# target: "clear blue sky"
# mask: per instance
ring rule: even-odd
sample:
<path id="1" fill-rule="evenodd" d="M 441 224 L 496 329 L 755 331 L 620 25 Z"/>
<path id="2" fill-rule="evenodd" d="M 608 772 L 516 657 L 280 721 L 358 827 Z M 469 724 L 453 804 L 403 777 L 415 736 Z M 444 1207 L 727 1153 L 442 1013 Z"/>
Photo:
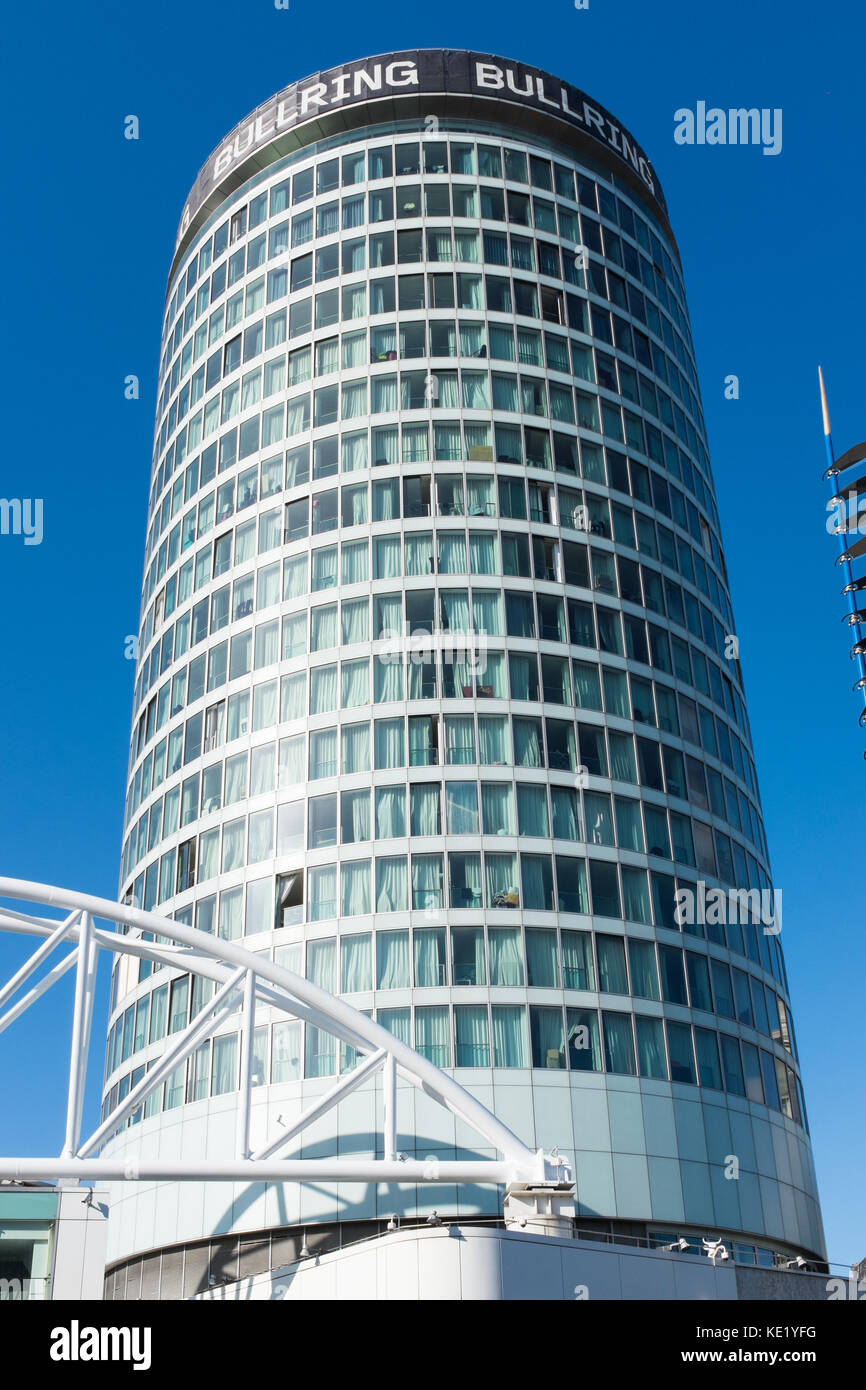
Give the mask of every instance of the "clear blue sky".
<path id="1" fill-rule="evenodd" d="M 593 0 L 584 12 L 566 0 L 361 5 L 294 0 L 286 12 L 263 0 L 65 6 L 50 2 L 8 12 L 3 86 L 6 196 L 3 381 L 7 391 L 0 496 L 44 498 L 45 539 L 37 548 L 0 536 L 0 872 L 115 896 L 133 671 L 123 655 L 125 634 L 136 631 L 162 298 L 177 222 L 196 171 L 226 131 L 263 99 L 296 78 L 365 54 L 421 46 L 476 48 L 522 59 L 568 78 L 619 116 L 646 148 L 662 181 L 682 253 L 776 885 L 783 891 L 785 945 L 831 1259 L 845 1263 L 866 1255 L 862 1020 L 866 969 L 860 859 L 866 732 L 858 730 L 834 541 L 824 532 L 826 490 L 815 372 L 820 360 L 827 377 L 837 452 L 863 437 L 864 208 L 863 15 L 851 4 L 731 0 L 723 7 L 697 7 L 693 0 Z M 61 1145 L 70 989 L 43 1002 L 3 1038 L 0 1152 L 50 1153 Z M 673 111 L 697 103 L 783 109 L 784 144 L 777 158 L 751 148 L 676 146 Z M 21 940 L 1 939 L 0 978 L 25 954 Z M 740 400 L 725 401 L 722 381 L 729 372 L 740 376 Z M 141 401 L 124 401 L 123 378 L 141 377 Z M 123 140 L 123 117 L 140 117 L 140 141 Z M 100 1076 L 92 1076 L 88 1108 L 95 1116 Z"/>

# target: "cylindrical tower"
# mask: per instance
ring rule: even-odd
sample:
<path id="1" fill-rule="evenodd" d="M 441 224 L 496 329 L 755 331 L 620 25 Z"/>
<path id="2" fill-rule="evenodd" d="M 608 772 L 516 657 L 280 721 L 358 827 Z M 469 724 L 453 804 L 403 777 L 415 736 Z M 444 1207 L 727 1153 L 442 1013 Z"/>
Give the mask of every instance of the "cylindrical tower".
<path id="1" fill-rule="evenodd" d="M 778 1253 L 823 1256 L 823 1242 L 784 965 L 776 928 L 752 924 L 737 894 L 770 892 L 770 872 L 678 253 L 655 172 L 631 135 L 589 97 L 548 74 L 491 55 L 435 50 L 368 58 L 294 84 L 258 109 L 227 138 L 201 171 L 183 215 L 164 314 L 120 893 L 142 906 L 265 952 L 361 1008 L 457 1078 L 533 1146 L 559 1146 L 576 1168 L 577 1229 L 667 1241 L 722 1236 L 742 1262 L 771 1263 Z M 356 1239 L 394 1211 L 497 1214 L 497 1192 L 210 1186 L 124 1188 L 113 1201 L 109 1295 L 173 1297 L 292 1258 L 302 1225 L 312 1245 Z M 228 1021 L 111 1141 L 111 1152 L 144 1143 L 152 1155 L 212 1155 L 234 1131 L 238 1018 Z M 205 981 L 125 960 L 115 969 L 105 1084 L 105 1113 L 209 997 Z M 272 1020 L 264 1007 L 256 1014 L 254 1127 L 262 1140 L 357 1060 L 315 1027 Z M 446 1112 L 410 1088 L 400 1091 L 400 1146 L 449 1158 L 472 1144 Z M 308 1153 L 370 1153 L 379 1099 L 368 1085 L 306 1136 Z"/>

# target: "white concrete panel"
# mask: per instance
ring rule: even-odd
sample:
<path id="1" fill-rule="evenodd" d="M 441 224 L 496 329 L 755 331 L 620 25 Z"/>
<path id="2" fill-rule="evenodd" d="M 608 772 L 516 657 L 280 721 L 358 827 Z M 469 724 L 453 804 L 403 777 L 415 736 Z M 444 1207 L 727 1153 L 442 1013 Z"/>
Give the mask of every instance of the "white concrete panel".
<path id="1" fill-rule="evenodd" d="M 611 1142 L 611 1147 L 615 1153 L 630 1154 L 645 1154 L 646 1150 L 642 1101 L 640 1094 L 629 1094 L 618 1091 L 610 1091 L 608 1100 Z"/>
<path id="2" fill-rule="evenodd" d="M 676 1159 L 678 1151 L 673 1101 L 668 1097 L 644 1094 L 643 1099 L 644 1125 L 646 1152 L 650 1155 L 667 1159 Z"/>
<path id="3" fill-rule="evenodd" d="M 612 1157 L 610 1153 L 596 1152 L 589 1153 L 578 1151 L 576 1155 L 576 1199 L 578 1212 L 585 1216 L 608 1215 L 615 1209 L 615 1198 Z"/>
<path id="4" fill-rule="evenodd" d="M 589 1302 L 604 1300 L 618 1300 L 622 1298 L 619 1256 L 601 1246 L 587 1248 L 586 1243 L 581 1243 L 575 1248 L 565 1242 L 561 1244 L 563 1297 L 567 1300 L 576 1299 L 579 1288 L 582 1301 L 584 1287 Z"/>
<path id="5" fill-rule="evenodd" d="M 382 1237 L 390 1243 L 379 1245 L 380 1268 L 384 1271 L 384 1291 L 381 1296 L 390 1301 L 416 1301 L 420 1295 L 419 1244 L 418 1240 Z"/>
<path id="6" fill-rule="evenodd" d="M 438 1231 L 434 1237 L 422 1242 L 419 1248 L 419 1298 L 424 1301 L 437 1300 L 456 1300 L 462 1297 L 460 1277 L 460 1242 Z"/>
<path id="7" fill-rule="evenodd" d="M 491 1232 L 492 1238 L 479 1236 L 469 1239 L 462 1233 L 458 1236 L 462 1298 L 468 1301 L 497 1301 L 503 1299 L 503 1287 L 501 1261 L 502 1242 Z"/>
<path id="8" fill-rule="evenodd" d="M 671 1300 L 677 1295 L 672 1261 L 676 1258 L 672 1253 L 666 1260 L 640 1255 L 623 1254 L 618 1256 L 622 1291 L 621 1297 L 625 1300 Z"/>
<path id="9" fill-rule="evenodd" d="M 341 1301 L 348 1300 L 367 1301 L 376 1297 L 378 1256 L 375 1248 L 371 1246 L 353 1251 L 347 1251 L 344 1259 L 335 1263 L 336 1279 L 336 1297 Z"/>
<path id="10" fill-rule="evenodd" d="M 652 1208 L 647 1159 L 642 1155 L 613 1153 L 613 1167 L 616 1198 L 616 1215 L 622 1219 L 652 1219 Z"/>
<path id="11" fill-rule="evenodd" d="M 503 1298 L 507 1300 L 562 1300 L 562 1270 L 560 1253 L 555 1242 L 527 1235 L 513 1235 L 503 1239 L 501 1249 Z"/>
<path id="12" fill-rule="evenodd" d="M 611 1146 L 608 1106 L 608 1095 L 605 1090 L 580 1088 L 572 1091 L 572 1107 L 575 1148 L 583 1151 L 592 1150 L 609 1153 Z"/>

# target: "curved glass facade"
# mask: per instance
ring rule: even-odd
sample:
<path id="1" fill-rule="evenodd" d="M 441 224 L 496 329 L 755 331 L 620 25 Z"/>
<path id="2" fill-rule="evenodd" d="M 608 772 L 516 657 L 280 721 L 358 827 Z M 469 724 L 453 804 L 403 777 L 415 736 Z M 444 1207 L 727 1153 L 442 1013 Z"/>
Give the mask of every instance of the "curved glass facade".
<path id="1" fill-rule="evenodd" d="M 558 1145 L 575 1163 L 579 1227 L 736 1235 L 743 1260 L 779 1247 L 821 1254 L 823 1246 L 780 938 L 737 912 L 681 914 L 682 889 L 770 890 L 770 872 L 713 491 L 678 253 L 647 203 L 602 165 L 539 135 L 456 117 L 423 134 L 408 120 L 300 148 L 229 193 L 182 251 L 165 310 L 120 892 L 135 903 L 263 952 L 349 1000 L 457 1077 L 533 1145 Z M 105 1088 L 105 1113 L 209 997 L 209 982 L 141 964 L 139 976 L 115 972 Z M 306 1190 L 288 1215 L 271 1192 L 211 1223 L 205 1198 L 190 1219 L 122 1193 L 115 1257 L 225 1231 L 378 1215 L 375 1192 L 339 1201 Z M 130 1120 L 193 1155 L 232 1107 L 239 1074 L 235 1017 Z M 255 1119 L 300 1107 L 358 1059 L 313 1026 L 273 1021 L 262 1007 L 255 1018 Z M 464 1152 L 452 1118 L 400 1090 L 426 1152 Z M 368 1151 L 374 1101 L 362 1099 L 328 1141 L 343 1153 Z M 496 1195 L 438 1192 L 433 1205 L 456 1212 L 496 1210 Z M 428 1194 L 405 1193 L 405 1211 L 426 1210 Z"/>

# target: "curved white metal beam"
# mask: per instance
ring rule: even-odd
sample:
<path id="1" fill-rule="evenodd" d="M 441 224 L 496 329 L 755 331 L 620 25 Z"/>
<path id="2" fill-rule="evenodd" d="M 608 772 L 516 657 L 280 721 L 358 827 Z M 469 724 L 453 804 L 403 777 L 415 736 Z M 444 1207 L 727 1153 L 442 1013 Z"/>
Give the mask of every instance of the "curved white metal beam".
<path id="1" fill-rule="evenodd" d="M 453 1078 L 350 1005 L 293 972 L 239 946 L 156 914 L 91 895 L 28 881 L 0 877 L 0 898 L 40 903 L 71 913 L 81 913 L 172 939 L 200 954 L 203 967 L 210 958 L 251 972 L 290 997 L 274 1003 L 293 1011 L 294 1001 L 327 1020 L 327 1031 L 368 1053 L 384 1050 L 410 1079 L 459 1117 L 503 1155 L 503 1165 L 490 1161 L 436 1165 L 440 1178 L 429 1177 L 430 1163 L 375 1161 L 376 1181 L 435 1181 L 499 1182 L 544 1181 L 550 1166 Z M 83 1160 L 65 1158 L 60 1160 L 0 1160 L 0 1176 L 17 1177 L 24 1162 L 29 1176 L 124 1178 L 131 1164 L 137 1169 L 135 1176 L 192 1180 L 205 1176 L 202 1162 L 148 1161 L 97 1159 Z M 371 1161 L 323 1160 L 265 1161 L 268 1179 L 259 1164 L 243 1159 L 219 1164 L 219 1176 L 241 1180 L 334 1180 L 371 1180 Z M 88 938 L 91 945 L 119 953 L 150 955 L 150 943 L 130 941 L 126 934 L 101 932 L 75 923 L 68 932 L 68 940 Z M 10 930 L 44 936 L 58 930 L 57 920 L 31 919 L 11 911 L 6 914 Z M 195 971 L 195 964 L 185 959 L 182 967 Z"/>
<path id="2" fill-rule="evenodd" d="M 175 1159 L 145 1159 L 126 1157 L 81 1160 L 47 1159 L 0 1159 L 0 1179 L 13 1181 L 86 1180 L 200 1181 L 210 1178 L 221 1181 L 251 1182 L 320 1181 L 406 1184 L 420 1182 L 510 1184 L 521 1179 L 513 1162 L 494 1160 L 451 1161 L 434 1159 L 395 1161 L 344 1158 L 251 1160 L 233 1159 L 207 1161 Z M 536 1173 L 539 1163 L 533 1154 Z"/>

